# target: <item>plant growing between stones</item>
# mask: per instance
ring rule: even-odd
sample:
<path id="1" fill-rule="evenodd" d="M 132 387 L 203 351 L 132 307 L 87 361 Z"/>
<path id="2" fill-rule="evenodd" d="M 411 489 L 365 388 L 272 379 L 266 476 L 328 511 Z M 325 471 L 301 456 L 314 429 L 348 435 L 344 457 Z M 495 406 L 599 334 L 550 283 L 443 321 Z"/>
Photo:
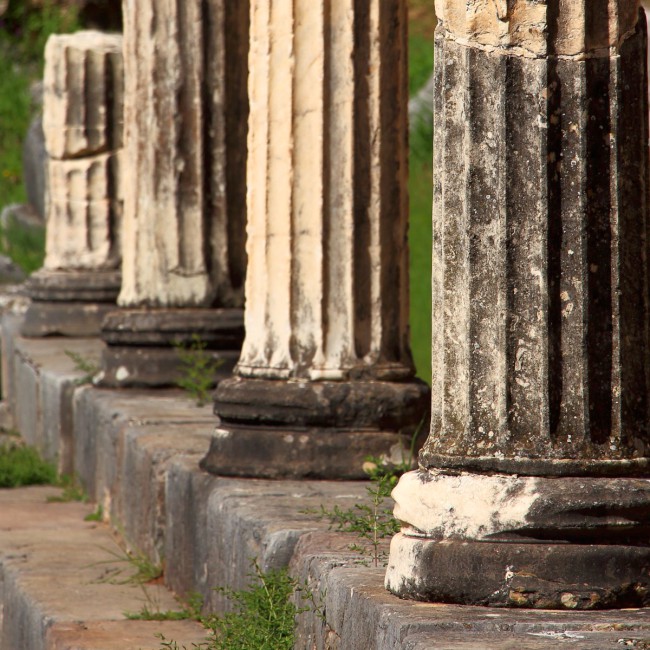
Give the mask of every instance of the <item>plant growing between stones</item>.
<path id="1" fill-rule="evenodd" d="M 211 390 L 214 385 L 215 373 L 223 362 L 214 360 L 207 350 L 207 344 L 197 334 L 193 334 L 189 342 L 177 341 L 174 344 L 181 363 L 181 371 L 182 377 L 178 380 L 177 385 L 185 390 L 195 399 L 197 406 L 202 406 L 207 403 Z"/>
<path id="2" fill-rule="evenodd" d="M 201 612 L 203 604 L 203 598 L 201 594 L 195 593 L 191 593 L 188 597 L 187 602 L 183 602 L 181 598 L 176 598 L 180 605 L 180 609 L 176 610 L 160 610 L 158 607 L 150 608 L 149 601 L 145 603 L 139 612 L 125 612 L 125 617 L 129 620 L 158 621 L 173 620 L 201 620 Z"/>
<path id="3" fill-rule="evenodd" d="M 99 581 L 122 585 L 126 584 L 141 585 L 153 582 L 163 576 L 162 564 L 152 562 L 143 552 L 120 549 L 116 551 L 111 549 L 103 548 L 112 558 L 97 564 L 113 565 L 105 570 L 105 574 Z"/>
<path id="4" fill-rule="evenodd" d="M 387 553 L 381 550 L 381 541 L 396 534 L 400 529 L 400 522 L 393 517 L 392 501 L 387 502 L 400 477 L 406 472 L 412 469 L 416 446 L 423 423 L 422 422 L 413 435 L 408 453 L 399 464 L 386 463 L 382 458 L 368 457 L 363 467 L 370 480 L 370 484 L 366 489 L 369 498 L 368 502 L 355 504 L 353 508 L 343 509 L 336 505 L 331 510 L 322 505 L 319 510 L 304 510 L 308 514 L 318 514 L 322 518 L 329 519 L 332 528 L 337 531 L 355 533 L 361 542 L 351 544 L 349 548 L 365 557 L 369 557 L 375 567 L 379 566 L 380 560 L 385 567 L 387 560 Z M 361 562 L 367 564 L 366 559 Z"/>
<path id="5" fill-rule="evenodd" d="M 12 443 L 0 445 L 0 488 L 12 488 L 30 485 L 39 485 L 56 484 L 57 474 L 55 465 L 43 460 L 36 449 L 19 443 Z"/>
<path id="6" fill-rule="evenodd" d="M 47 497 L 47 502 L 51 503 L 80 502 L 85 503 L 89 500 L 88 495 L 80 483 L 78 477 L 69 475 L 61 475 L 56 482 L 57 486 L 62 488 L 62 492 L 61 495 Z"/>
<path id="7" fill-rule="evenodd" d="M 103 521 L 103 508 L 101 504 L 98 504 L 94 512 L 89 514 L 84 517 L 84 521 L 91 522 L 99 522 Z"/>
<path id="8" fill-rule="evenodd" d="M 311 607 L 300 608 L 296 605 L 293 597 L 297 594 L 305 601 L 313 602 L 313 595 L 289 575 L 286 568 L 263 572 L 257 562 L 253 560 L 249 586 L 244 590 L 217 589 L 228 597 L 234 607 L 234 611 L 222 615 L 214 614 L 206 616 L 199 616 L 197 620 L 208 630 L 208 639 L 198 644 L 192 644 L 191 648 L 198 650 L 290 650 L 294 647 L 295 633 L 295 618 L 297 614 L 306 611 Z M 180 647 L 176 641 L 166 639 L 161 633 L 161 650 L 190 650 L 185 646 Z"/>
<path id="9" fill-rule="evenodd" d="M 85 373 L 83 376 L 74 380 L 74 385 L 82 385 L 92 383 L 94 378 L 101 370 L 99 363 L 81 354 L 71 350 L 66 350 L 63 352 L 75 363 L 75 370 Z"/>

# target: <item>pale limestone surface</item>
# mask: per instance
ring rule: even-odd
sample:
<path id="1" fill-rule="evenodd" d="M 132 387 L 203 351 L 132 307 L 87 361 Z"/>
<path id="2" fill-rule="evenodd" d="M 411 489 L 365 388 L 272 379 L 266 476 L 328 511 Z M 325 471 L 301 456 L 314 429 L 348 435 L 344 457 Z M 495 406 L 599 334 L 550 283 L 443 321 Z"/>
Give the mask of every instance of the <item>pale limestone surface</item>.
<path id="1" fill-rule="evenodd" d="M 396 503 L 394 516 L 404 523 L 402 533 L 409 535 L 441 536 L 447 539 L 488 539 L 491 535 L 527 526 L 529 514 L 538 497 L 537 490 L 538 479 L 531 477 L 517 477 L 502 475 L 489 476 L 465 474 L 454 476 L 435 473 L 424 474 L 414 471 L 402 475 L 397 487 L 393 491 L 392 496 Z"/>
<path id="2" fill-rule="evenodd" d="M 389 378 L 409 374 L 411 366 L 408 349 L 408 272 L 406 236 L 407 190 L 405 3 L 392 0 L 374 0 L 360 5 L 350 0 L 316 3 L 311 0 L 251 1 L 251 35 L 249 91 L 251 106 L 248 147 L 248 272 L 246 288 L 246 337 L 237 371 L 240 376 L 273 378 L 344 379 L 355 370 Z M 362 34 L 363 45 L 359 45 L 355 29 Z"/>
<path id="3" fill-rule="evenodd" d="M 52 158 L 63 159 L 106 153 L 121 147 L 122 93 L 122 37 L 118 34 L 106 34 L 95 31 L 84 31 L 71 34 L 50 36 L 45 51 L 43 126 L 47 152 Z"/>
<path id="4" fill-rule="evenodd" d="M 220 48 L 213 45 L 227 38 L 226 30 L 239 30 L 239 26 L 226 22 L 226 4 L 221 0 L 188 0 L 183 2 L 126 0 L 123 4 L 125 65 L 125 147 L 123 284 L 118 302 L 122 306 L 198 307 L 211 306 L 217 297 L 223 306 L 240 306 L 243 292 L 234 283 L 232 266 L 243 276 L 243 256 L 232 250 L 241 244 L 237 238 L 233 239 L 233 219 L 243 224 L 245 216 L 243 207 L 229 203 L 230 185 L 226 165 L 227 131 L 237 127 L 225 121 L 229 103 L 238 99 L 227 95 L 226 70 L 245 64 L 245 53 L 225 45 Z M 237 117 L 240 123 L 246 119 L 244 112 Z M 242 139 L 240 153 L 245 150 Z"/>
<path id="5" fill-rule="evenodd" d="M 48 226 L 46 234 L 46 256 L 44 268 L 51 270 L 61 269 L 116 268 L 119 263 L 119 246 L 114 234 L 119 232 L 123 197 L 120 190 L 119 175 L 121 153 L 109 153 L 68 160 L 50 160 L 48 166 Z"/>
<path id="6" fill-rule="evenodd" d="M 44 267 L 46 271 L 71 270 L 116 269 L 120 262 L 120 227 L 122 208 L 121 159 L 123 110 L 122 41 L 121 35 L 88 31 L 65 35 L 54 35 L 48 41 L 45 54 L 43 123 L 48 160 L 48 190 L 46 200 L 46 256 Z"/>
<path id="7" fill-rule="evenodd" d="M 436 0 L 436 15 L 450 35 L 461 42 L 491 49 L 506 50 L 524 56 L 540 57 L 551 54 L 582 57 L 599 53 L 607 55 L 611 49 L 617 51 L 622 41 L 633 32 L 638 18 L 639 0 L 559 0 L 558 8 L 553 8 L 545 1 L 527 0 Z"/>

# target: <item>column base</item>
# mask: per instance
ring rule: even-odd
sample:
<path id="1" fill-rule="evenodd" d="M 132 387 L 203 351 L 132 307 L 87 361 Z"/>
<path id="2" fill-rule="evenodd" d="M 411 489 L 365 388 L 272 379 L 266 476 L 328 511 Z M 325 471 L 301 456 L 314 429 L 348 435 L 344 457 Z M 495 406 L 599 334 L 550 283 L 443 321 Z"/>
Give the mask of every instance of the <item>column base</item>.
<path id="1" fill-rule="evenodd" d="M 113 309 L 104 319 L 101 335 L 107 346 L 104 350 L 102 360 L 102 370 L 97 384 L 107 387 L 160 387 L 177 385 L 185 374 L 178 346 L 187 346 L 197 341 L 205 345 L 205 353 L 218 364 L 214 376 L 214 383 L 231 376 L 234 367 L 238 359 L 243 338 L 243 311 L 239 309 L 210 309 L 190 308 L 162 309 Z"/>
<path id="2" fill-rule="evenodd" d="M 115 308 L 115 304 L 120 288 L 120 272 L 113 270 L 77 271 L 50 271 L 41 269 L 30 276 L 25 285 L 26 292 L 33 301 L 27 309 L 21 334 L 29 338 L 37 338 L 49 336 L 94 337 L 99 335 L 103 318 L 107 313 Z"/>
<path id="3" fill-rule="evenodd" d="M 416 380 L 404 383 L 371 381 L 321 382 L 248 379 L 234 377 L 220 383 L 215 394 L 215 412 L 221 419 L 208 453 L 201 463 L 203 469 L 217 475 L 282 479 L 367 479 L 363 466 L 368 456 L 384 458 L 389 462 L 400 463 L 412 453 L 413 436 L 421 432 L 420 444 L 426 436 L 429 398 L 429 386 Z"/>
<path id="4" fill-rule="evenodd" d="M 387 588 L 400 597 L 428 601 L 501 607 L 524 607 L 546 609 L 590 609 L 646 606 L 650 600 L 650 480 L 633 478 L 553 478 L 494 474 L 446 473 L 440 470 L 419 470 L 404 474 L 392 494 L 395 501 L 395 516 L 402 524 L 401 532 L 392 541 L 386 583 Z"/>
<path id="5" fill-rule="evenodd" d="M 117 270 L 85 270 L 53 271 L 41 269 L 31 275 L 25 283 L 25 288 L 28 294 L 34 301 L 50 302 L 72 302 L 111 303 L 115 305 L 121 286 L 121 273 Z"/>
<path id="6" fill-rule="evenodd" d="M 585 610 L 650 606 L 650 546 L 587 545 L 542 543 L 494 543 L 490 542 L 440 541 L 411 537 L 399 532 L 392 540 L 385 584 L 387 589 L 401 598 L 421 601 L 497 607 Z"/>
<path id="7" fill-rule="evenodd" d="M 108 303 L 52 302 L 32 302 L 27 309 L 21 331 L 22 336 L 28 338 L 40 338 L 50 336 L 57 336 L 82 338 L 99 336 L 103 319 L 110 311 L 115 309 L 115 305 Z"/>

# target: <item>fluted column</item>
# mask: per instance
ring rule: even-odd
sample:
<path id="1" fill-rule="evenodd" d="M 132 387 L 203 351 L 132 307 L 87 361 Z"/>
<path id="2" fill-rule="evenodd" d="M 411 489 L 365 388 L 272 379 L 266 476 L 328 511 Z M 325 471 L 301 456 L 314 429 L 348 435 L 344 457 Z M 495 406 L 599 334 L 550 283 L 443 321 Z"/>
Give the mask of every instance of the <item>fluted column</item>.
<path id="1" fill-rule="evenodd" d="M 246 335 L 235 378 L 219 384 L 215 406 L 223 426 L 204 465 L 219 473 L 283 475 L 360 475 L 363 457 L 396 444 L 395 431 L 415 426 L 424 415 L 423 399 L 426 389 L 414 379 L 408 339 L 406 8 L 402 0 L 335 0 L 322 4 L 309 0 L 251 1 L 250 102 L 248 181 L 248 273 L 246 287 Z M 340 456 L 350 437 L 326 432 L 337 427 L 350 432 L 369 430 L 365 450 L 360 435 L 346 460 Z M 237 429 L 241 422 L 278 425 L 273 430 Z M 286 431 L 305 428 L 304 442 L 289 443 Z M 258 464 L 255 449 L 267 460 Z"/>
<path id="2" fill-rule="evenodd" d="M 497 3 L 442 0 L 437 7 L 434 170 L 433 251 L 433 368 L 431 433 L 420 456 L 421 471 L 404 476 L 394 494 L 403 530 L 393 541 L 386 585 L 397 594 L 413 598 L 514 606 L 592 608 L 646 603 L 648 553 L 640 547 L 650 520 L 648 358 L 648 134 L 645 18 L 636 1 L 602 0 Z M 463 585 L 469 567 L 483 578 Z"/>
<path id="3" fill-rule="evenodd" d="M 174 383 L 176 352 L 169 347 L 172 341 L 186 341 L 197 333 L 223 362 L 220 374 L 229 374 L 237 357 L 243 333 L 242 317 L 243 285 L 245 270 L 245 180 L 247 99 L 246 88 L 246 56 L 248 44 L 248 2 L 155 0 L 151 2 L 123 0 L 125 59 L 125 137 L 123 281 L 118 303 L 123 309 L 105 319 L 103 337 L 109 345 L 105 358 L 103 383 L 122 385 Z"/>
<path id="4" fill-rule="evenodd" d="M 48 40 L 45 57 L 43 125 L 47 155 L 46 254 L 43 268 L 31 276 L 26 286 L 34 301 L 26 316 L 24 334 L 35 337 L 49 334 L 96 335 L 99 331 L 101 319 L 116 299 L 120 284 L 120 228 L 122 213 L 121 168 L 122 161 L 123 91 L 122 38 L 118 35 L 90 31 L 66 35 L 54 35 Z"/>

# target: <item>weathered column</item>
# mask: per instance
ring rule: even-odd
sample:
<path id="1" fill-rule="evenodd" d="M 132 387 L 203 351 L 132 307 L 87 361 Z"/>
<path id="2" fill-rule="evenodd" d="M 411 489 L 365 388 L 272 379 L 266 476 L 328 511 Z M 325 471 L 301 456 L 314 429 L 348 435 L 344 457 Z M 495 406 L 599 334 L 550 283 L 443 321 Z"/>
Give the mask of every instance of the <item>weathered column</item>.
<path id="1" fill-rule="evenodd" d="M 27 288 L 33 302 L 27 313 L 23 333 L 28 336 L 41 336 L 49 334 L 80 335 L 98 335 L 102 317 L 115 303 L 120 288 L 120 227 L 122 204 L 120 175 L 123 123 L 123 91 L 122 40 L 120 35 L 89 31 L 66 35 L 54 35 L 48 41 L 45 52 L 43 123 L 47 154 L 48 191 L 46 201 L 46 255 L 43 268 L 29 277 Z"/>
<path id="2" fill-rule="evenodd" d="M 228 376 L 238 356 L 243 336 L 243 283 L 245 271 L 245 178 L 247 102 L 246 83 L 246 57 L 248 46 L 248 3 L 223 0 L 152 1 L 124 0 L 123 5 L 125 56 L 125 111 L 124 242 L 121 291 L 118 302 L 122 309 L 109 315 L 104 322 L 103 337 L 108 344 L 104 358 L 104 385 L 171 384 L 177 379 L 178 354 L 172 345 L 198 335 L 218 359 L 224 360 L 220 373 Z"/>
<path id="3" fill-rule="evenodd" d="M 350 477 L 364 476 L 361 467 L 366 456 L 400 448 L 402 430 L 412 433 L 425 415 L 428 388 L 414 379 L 408 336 L 406 27 L 405 3 L 400 0 L 339 0 L 323 3 L 306 0 L 251 1 L 250 100 L 248 179 L 248 274 L 246 284 L 246 336 L 235 377 L 218 384 L 215 409 L 222 422 L 203 467 L 216 473 L 232 475 Z"/>
<path id="4" fill-rule="evenodd" d="M 437 3 L 439 23 L 436 39 L 432 419 L 430 436 L 420 456 L 420 470 L 404 475 L 394 492 L 402 531 L 392 542 L 386 585 L 395 594 L 414 599 L 502 606 L 584 609 L 650 604 L 650 480 L 648 389 L 648 130 L 645 17 L 634 0 L 550 0 L 545 4 L 518 0 L 506 5 L 478 0 L 444 0 Z"/>

